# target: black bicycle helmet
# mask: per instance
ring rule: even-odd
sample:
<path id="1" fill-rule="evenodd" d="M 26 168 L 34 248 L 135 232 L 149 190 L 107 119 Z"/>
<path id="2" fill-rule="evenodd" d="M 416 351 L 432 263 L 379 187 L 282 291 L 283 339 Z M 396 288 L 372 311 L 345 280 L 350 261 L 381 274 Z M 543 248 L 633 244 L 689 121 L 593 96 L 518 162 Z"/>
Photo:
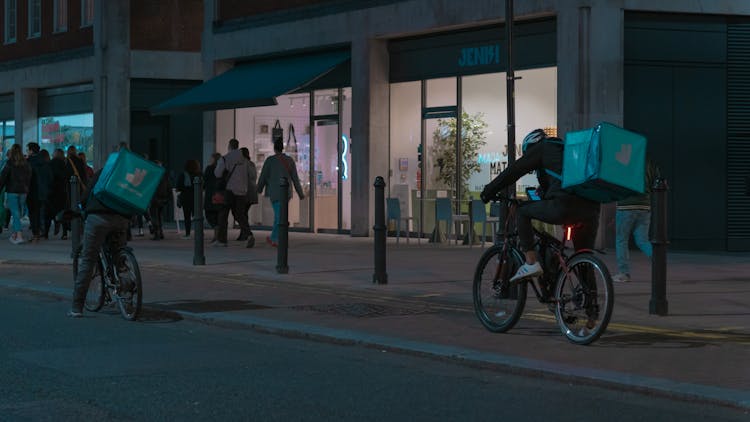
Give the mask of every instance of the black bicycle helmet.
<path id="1" fill-rule="evenodd" d="M 522 147 L 522 151 L 524 154 L 531 145 L 538 143 L 543 140 L 547 137 L 546 133 L 541 129 L 536 129 L 529 133 L 523 140 Z"/>

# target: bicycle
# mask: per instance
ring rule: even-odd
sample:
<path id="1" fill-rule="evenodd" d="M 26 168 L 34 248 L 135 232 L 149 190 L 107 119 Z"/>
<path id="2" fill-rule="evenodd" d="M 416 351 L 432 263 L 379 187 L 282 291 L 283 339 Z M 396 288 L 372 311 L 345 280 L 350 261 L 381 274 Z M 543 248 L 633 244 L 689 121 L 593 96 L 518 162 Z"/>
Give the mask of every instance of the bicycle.
<path id="1" fill-rule="evenodd" d="M 112 234 L 109 234 L 100 248 L 91 281 L 87 291 L 84 306 L 87 311 L 97 312 L 105 305 L 116 303 L 123 318 L 130 321 L 136 320 L 141 312 L 142 304 L 142 282 L 139 266 L 134 254 L 132 248 L 125 246 L 113 252 L 110 247 Z M 73 255 L 73 280 L 77 280 L 83 245 L 79 245 Z M 57 217 L 58 221 L 70 220 L 74 218 L 82 218 L 80 212 L 67 210 Z"/>
<path id="2" fill-rule="evenodd" d="M 614 303 L 614 292 L 610 273 L 603 261 L 596 256 L 593 250 L 578 250 L 568 257 L 565 246 L 573 226 L 565 226 L 562 241 L 535 228 L 535 246 L 544 271 L 542 276 L 510 282 L 511 278 L 525 261 L 524 256 L 520 250 L 517 229 L 510 224 L 515 221 L 516 211 L 521 204 L 518 199 L 499 196 L 494 200 L 507 204 L 503 234 L 480 258 L 475 271 L 473 285 L 473 300 L 476 315 L 485 328 L 492 332 L 501 333 L 512 329 L 522 316 L 527 297 L 528 285 L 532 288 L 538 301 L 547 305 L 554 314 L 559 328 L 569 341 L 581 345 L 587 345 L 598 339 L 605 331 L 610 319 Z"/>

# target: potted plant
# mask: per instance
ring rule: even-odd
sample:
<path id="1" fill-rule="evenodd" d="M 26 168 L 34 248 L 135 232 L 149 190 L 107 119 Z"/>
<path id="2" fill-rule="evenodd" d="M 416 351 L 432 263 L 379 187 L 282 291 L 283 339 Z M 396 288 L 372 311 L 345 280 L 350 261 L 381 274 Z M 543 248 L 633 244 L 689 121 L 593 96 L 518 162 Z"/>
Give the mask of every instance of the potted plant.
<path id="1" fill-rule="evenodd" d="M 480 165 L 476 159 L 481 148 L 486 144 L 487 130 L 488 126 L 484 119 L 484 113 L 478 113 L 471 115 L 464 111 L 461 115 L 461 153 L 460 184 L 461 200 L 469 200 L 469 180 L 472 175 L 481 171 Z M 436 183 L 448 189 L 455 190 L 457 186 L 456 179 L 457 170 L 456 149 L 456 128 L 457 118 L 439 119 L 437 127 L 433 133 L 433 143 L 431 152 L 433 167 L 437 170 L 435 178 Z"/>

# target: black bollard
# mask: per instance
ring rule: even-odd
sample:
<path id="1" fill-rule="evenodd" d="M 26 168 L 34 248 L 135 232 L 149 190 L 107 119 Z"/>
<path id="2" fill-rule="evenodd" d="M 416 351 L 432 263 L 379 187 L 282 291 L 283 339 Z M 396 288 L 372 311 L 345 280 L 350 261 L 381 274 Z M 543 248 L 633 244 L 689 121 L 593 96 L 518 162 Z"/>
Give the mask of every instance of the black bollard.
<path id="1" fill-rule="evenodd" d="M 667 255 L 667 247 L 669 243 L 667 233 L 667 192 L 669 188 L 666 180 L 659 177 L 654 182 L 652 190 L 652 237 L 651 242 L 653 246 L 652 263 L 652 293 L 649 308 L 649 313 L 664 316 L 668 315 L 668 303 L 666 297 Z"/>
<path id="2" fill-rule="evenodd" d="M 373 277 L 373 283 L 380 284 L 388 284 L 388 279 L 386 269 L 386 235 L 385 206 L 385 197 L 384 188 L 386 184 L 383 177 L 377 176 L 374 183 L 375 191 L 375 208 L 374 217 L 375 219 L 373 228 L 374 232 L 374 259 L 375 271 Z"/>
<path id="3" fill-rule="evenodd" d="M 71 257 L 74 257 L 75 253 L 79 247 L 81 242 L 81 236 L 82 218 L 73 218 L 70 223 L 71 235 Z M 78 210 L 79 198 L 79 192 L 78 179 L 75 175 L 70 178 L 70 209 L 74 210 Z"/>
<path id="4" fill-rule="evenodd" d="M 277 247 L 277 264 L 276 269 L 279 274 L 287 274 L 289 270 L 288 263 L 288 232 L 289 224 L 288 220 L 289 188 L 289 182 L 286 177 L 282 177 L 280 181 L 280 188 L 281 188 L 279 208 L 278 242 Z"/>
<path id="5" fill-rule="evenodd" d="M 194 213 L 192 221 L 194 236 L 194 250 L 193 265 L 206 265 L 204 250 L 204 222 L 203 197 L 202 178 L 196 175 L 193 179 L 194 201 Z"/>

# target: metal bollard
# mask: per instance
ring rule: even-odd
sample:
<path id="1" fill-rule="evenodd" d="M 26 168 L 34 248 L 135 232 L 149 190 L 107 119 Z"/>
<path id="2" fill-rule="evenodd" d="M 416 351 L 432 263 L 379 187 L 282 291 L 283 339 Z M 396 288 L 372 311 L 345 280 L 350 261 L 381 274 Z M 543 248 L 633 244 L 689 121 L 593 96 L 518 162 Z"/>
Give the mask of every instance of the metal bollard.
<path id="1" fill-rule="evenodd" d="M 289 202 L 288 198 L 289 192 L 289 180 L 285 177 L 281 177 L 280 184 L 281 191 L 280 195 L 281 199 L 279 205 L 279 219 L 278 232 L 277 257 L 277 264 L 276 269 L 279 274 L 287 274 L 289 270 L 288 263 L 288 230 L 289 226 L 288 217 L 288 206 Z"/>
<path id="2" fill-rule="evenodd" d="M 192 221 L 194 236 L 194 250 L 193 265 L 206 265 L 204 250 L 204 226 L 203 193 L 202 179 L 199 175 L 193 178 L 194 202 L 194 213 Z"/>
<path id="3" fill-rule="evenodd" d="M 74 257 L 75 253 L 79 247 L 81 242 L 81 238 L 82 218 L 75 218 L 70 222 L 71 236 L 71 257 Z M 78 205 L 80 200 L 79 193 L 78 179 L 75 175 L 70 177 L 70 209 L 74 210 L 78 209 Z"/>
<path id="4" fill-rule="evenodd" d="M 666 296 L 667 254 L 667 247 L 669 243 L 667 233 L 667 192 L 669 188 L 666 180 L 662 178 L 657 178 L 654 182 L 652 190 L 652 222 L 653 222 L 651 242 L 653 246 L 652 265 L 652 290 L 651 299 L 649 305 L 649 313 L 664 316 L 668 315 L 668 304 Z"/>
<path id="5" fill-rule="evenodd" d="M 374 217 L 375 219 L 373 228 L 374 232 L 374 259 L 375 271 L 373 277 L 373 283 L 380 284 L 388 284 L 388 279 L 386 269 L 386 235 L 385 206 L 385 197 L 384 188 L 386 184 L 383 177 L 377 176 L 374 183 L 375 191 L 375 208 Z"/>

